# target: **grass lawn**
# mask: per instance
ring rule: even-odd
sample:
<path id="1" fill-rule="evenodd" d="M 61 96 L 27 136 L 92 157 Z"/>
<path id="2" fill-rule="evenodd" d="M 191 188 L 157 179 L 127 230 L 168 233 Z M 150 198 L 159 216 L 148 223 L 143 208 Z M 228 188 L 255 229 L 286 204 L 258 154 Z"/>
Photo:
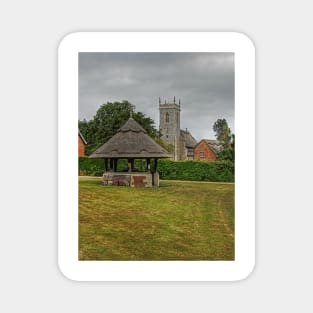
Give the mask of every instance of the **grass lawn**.
<path id="1" fill-rule="evenodd" d="M 234 260 L 234 184 L 167 181 L 161 181 L 159 188 L 138 188 L 103 186 L 100 178 L 79 178 L 79 260 Z"/>

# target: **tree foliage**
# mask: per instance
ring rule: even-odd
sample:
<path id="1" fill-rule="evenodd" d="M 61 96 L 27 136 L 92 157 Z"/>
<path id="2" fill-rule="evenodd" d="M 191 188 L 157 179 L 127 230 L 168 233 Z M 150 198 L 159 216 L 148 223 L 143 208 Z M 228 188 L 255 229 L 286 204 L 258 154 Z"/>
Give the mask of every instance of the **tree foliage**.
<path id="1" fill-rule="evenodd" d="M 226 120 L 227 119 L 219 119 L 214 123 L 213 128 L 214 132 L 216 133 L 215 135 L 218 141 L 222 144 L 223 148 L 229 148 L 231 141 L 231 131 Z"/>
<path id="2" fill-rule="evenodd" d="M 222 146 L 222 150 L 219 152 L 217 156 L 219 160 L 229 160 L 234 162 L 235 160 L 235 135 L 231 133 L 231 131 L 226 120 L 227 119 L 219 119 L 213 124 L 213 129 L 215 133 L 216 138 Z"/>
<path id="3" fill-rule="evenodd" d="M 147 131 L 148 135 L 154 139 L 157 139 L 159 144 L 164 145 L 161 141 L 159 132 L 155 127 L 152 119 L 141 112 L 133 112 L 134 106 L 126 100 L 119 102 L 109 102 L 100 106 L 95 115 L 90 121 L 83 120 L 78 122 L 79 129 L 87 141 L 86 150 L 86 155 L 90 155 L 95 150 L 111 138 L 123 124 L 125 124 L 132 112 L 132 117 Z"/>

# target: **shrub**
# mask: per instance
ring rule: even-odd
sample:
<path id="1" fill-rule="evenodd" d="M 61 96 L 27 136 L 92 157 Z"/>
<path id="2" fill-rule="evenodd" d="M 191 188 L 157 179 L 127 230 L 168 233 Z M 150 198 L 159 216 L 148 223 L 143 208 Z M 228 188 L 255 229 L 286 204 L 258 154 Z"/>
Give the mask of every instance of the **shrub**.
<path id="1" fill-rule="evenodd" d="M 87 157 L 79 157 L 79 175 L 85 176 L 102 176 L 104 171 L 104 160 L 102 159 L 90 159 Z"/>
<path id="2" fill-rule="evenodd" d="M 203 161 L 189 160 L 183 161 L 163 160 L 159 160 L 158 164 L 158 168 L 160 175 L 161 179 L 183 180 L 202 181 L 230 182 L 234 182 L 234 163 L 227 161 Z"/>
<path id="3" fill-rule="evenodd" d="M 90 159 L 87 157 L 79 157 L 79 167 L 78 174 L 82 176 L 102 176 L 104 172 L 105 167 L 105 163 L 103 159 Z M 128 164 L 126 159 L 122 159 L 118 161 L 118 171 L 127 171 L 128 167 Z M 140 160 L 135 160 L 134 167 L 138 170 L 144 170 L 146 167 L 146 161 L 144 160 L 138 159 Z"/>
<path id="4" fill-rule="evenodd" d="M 234 163 L 227 161 L 199 161 L 193 160 L 179 161 L 175 161 L 167 159 L 162 159 L 158 161 L 158 169 L 161 179 L 178 180 L 204 181 L 227 182 L 234 182 Z M 104 171 L 104 159 L 90 159 L 87 157 L 79 157 L 79 175 L 98 176 L 102 176 Z M 118 161 L 118 171 L 126 171 L 128 167 L 127 160 L 122 159 Z M 144 170 L 146 167 L 146 160 L 136 160 L 134 165 L 137 170 Z M 154 169 L 154 163 L 151 159 L 151 168 Z"/>

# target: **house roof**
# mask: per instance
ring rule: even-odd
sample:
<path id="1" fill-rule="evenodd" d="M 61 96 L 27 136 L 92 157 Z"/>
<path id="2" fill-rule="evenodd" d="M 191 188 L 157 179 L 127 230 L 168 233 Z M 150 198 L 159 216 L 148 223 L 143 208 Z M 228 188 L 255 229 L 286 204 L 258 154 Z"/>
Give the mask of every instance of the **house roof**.
<path id="1" fill-rule="evenodd" d="M 222 147 L 221 142 L 220 144 L 217 140 L 207 139 L 203 139 L 198 143 L 196 144 L 198 145 L 203 141 L 205 141 L 207 144 L 215 154 L 219 153 L 222 149 Z"/>
<path id="2" fill-rule="evenodd" d="M 139 125 L 133 118 L 129 118 L 127 122 L 118 130 L 116 134 L 93 153 L 89 158 L 168 158 L 173 157 L 165 149 L 158 144 L 148 135 L 146 130 Z"/>
<path id="3" fill-rule="evenodd" d="M 180 134 L 182 138 L 182 139 L 185 143 L 185 146 L 188 147 L 192 148 L 196 146 L 197 142 L 194 138 L 190 133 L 190 132 L 186 130 L 187 131 L 183 130 L 180 130 Z"/>
<path id="4" fill-rule="evenodd" d="M 78 130 L 78 134 L 81 138 L 85 145 L 86 143 L 87 145 L 87 142 L 83 136 L 79 129 Z"/>
<path id="5" fill-rule="evenodd" d="M 206 141 L 211 149 L 216 153 L 219 153 L 222 149 L 222 145 L 216 140 L 214 140 L 206 139 Z"/>

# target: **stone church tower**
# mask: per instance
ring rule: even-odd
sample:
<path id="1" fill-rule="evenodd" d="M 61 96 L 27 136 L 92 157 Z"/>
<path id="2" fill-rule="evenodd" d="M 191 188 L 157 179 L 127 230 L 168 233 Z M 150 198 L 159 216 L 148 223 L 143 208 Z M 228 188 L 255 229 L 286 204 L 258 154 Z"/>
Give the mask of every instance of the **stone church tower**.
<path id="1" fill-rule="evenodd" d="M 180 152 L 179 150 L 180 132 L 180 112 L 181 110 L 180 99 L 178 105 L 176 102 L 175 96 L 172 103 L 166 103 L 168 102 L 161 103 L 161 99 L 159 98 L 160 122 L 160 131 L 162 135 L 161 139 L 172 147 L 172 151 L 174 160 L 178 160 Z"/>
<path id="2" fill-rule="evenodd" d="M 174 96 L 173 102 L 167 102 L 161 103 L 161 99 L 159 98 L 160 124 L 159 128 L 162 135 L 161 139 L 165 142 L 170 145 L 171 148 L 169 152 L 173 153 L 173 160 L 179 160 L 194 159 L 194 148 L 197 143 L 194 138 L 188 130 L 180 130 L 180 119 L 181 105 L 180 100 L 176 104 L 176 100 Z"/>

